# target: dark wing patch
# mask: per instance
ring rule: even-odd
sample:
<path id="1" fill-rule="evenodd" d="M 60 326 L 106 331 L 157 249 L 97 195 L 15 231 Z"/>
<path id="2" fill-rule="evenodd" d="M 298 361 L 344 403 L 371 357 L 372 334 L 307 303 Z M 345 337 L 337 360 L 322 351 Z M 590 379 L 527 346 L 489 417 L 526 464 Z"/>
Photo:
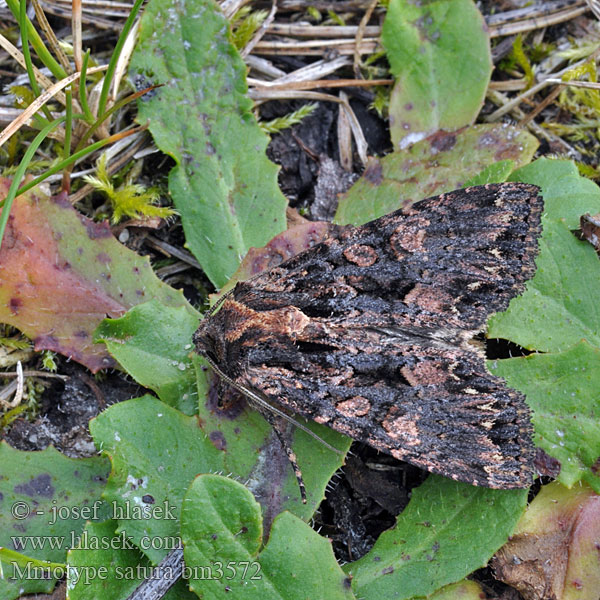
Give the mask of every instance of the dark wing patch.
<path id="1" fill-rule="evenodd" d="M 234 294 L 235 299 L 256 310 L 267 310 L 288 305 L 296 306 L 309 316 L 328 318 L 346 317 L 354 311 L 376 313 L 381 324 L 430 328 L 449 327 L 472 330 L 480 330 L 490 314 L 506 309 L 511 298 L 523 291 L 525 281 L 533 275 L 543 203 L 536 186 L 517 183 L 504 183 L 460 190 L 418 202 L 408 212 L 398 211 L 359 227 L 342 229 L 337 235 L 298 255 L 251 281 L 238 284 Z"/>

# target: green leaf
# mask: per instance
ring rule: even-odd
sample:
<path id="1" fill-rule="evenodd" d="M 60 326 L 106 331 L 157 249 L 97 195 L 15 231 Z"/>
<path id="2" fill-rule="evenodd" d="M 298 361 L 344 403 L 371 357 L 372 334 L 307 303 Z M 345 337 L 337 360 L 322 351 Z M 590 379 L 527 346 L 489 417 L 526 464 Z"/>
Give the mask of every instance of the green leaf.
<path id="1" fill-rule="evenodd" d="M 63 578 L 66 573 L 66 565 L 59 563 L 54 563 L 40 560 L 0 547 L 0 597 L 4 600 L 11 600 L 21 598 L 23 594 L 52 593 L 57 581 Z"/>
<path id="2" fill-rule="evenodd" d="M 172 0 L 150 0 L 142 17 L 138 44 L 131 60 L 131 76 L 146 83 L 163 84 L 153 97 L 139 102 L 139 122 L 148 122 L 158 148 L 174 158 L 177 164 L 169 175 L 169 187 L 184 227 L 186 242 L 215 286 L 220 287 L 226 283 L 249 248 L 262 246 L 286 227 L 286 201 L 277 184 L 277 167 L 266 158 L 265 151 L 269 138 L 261 132 L 252 113 L 252 101 L 246 96 L 245 65 L 231 42 L 226 20 L 213 0 L 193 0 L 183 3 Z"/>
<path id="3" fill-rule="evenodd" d="M 394 76 L 396 80 L 391 94 L 389 111 L 391 136 L 395 148 L 404 148 L 441 129 L 452 131 L 473 123 L 481 108 L 491 75 L 492 65 L 489 40 L 484 20 L 472 0 L 433 0 L 426 2 L 412 2 L 408 0 L 391 0 L 382 30 L 382 40 Z"/>
<path id="4" fill-rule="evenodd" d="M 140 384 L 155 391 L 164 402 L 181 410 L 187 414 L 193 414 L 197 411 L 196 380 L 195 372 L 189 355 L 192 350 L 192 336 L 198 325 L 199 316 L 184 307 L 171 308 L 153 300 L 135 307 L 120 319 L 105 319 L 95 331 L 94 340 L 105 342 L 110 353 L 131 376 Z"/>
<path id="5" fill-rule="evenodd" d="M 109 469 L 108 460 L 98 457 L 79 459 L 67 458 L 52 447 L 40 452 L 26 452 L 15 450 L 3 441 L 0 445 L 0 549 L 0 574 L 0 595 L 3 599 L 15 598 L 24 593 L 51 592 L 55 584 L 55 580 L 38 579 L 30 575 L 23 578 L 18 578 L 18 572 L 12 562 L 16 562 L 22 573 L 30 564 L 31 570 L 40 565 L 39 561 L 50 561 L 64 564 L 72 536 L 77 537 L 83 529 L 86 519 L 106 517 L 106 507 L 99 501 Z"/>
<path id="6" fill-rule="evenodd" d="M 600 406 L 597 397 L 599 376 L 596 366 L 600 349 L 600 310 L 597 305 L 600 294 L 600 265 L 597 254 L 591 245 L 576 238 L 569 229 L 578 227 L 580 214 L 600 212 L 600 189 L 593 183 L 579 176 L 576 166 L 572 162 L 542 159 L 512 174 L 511 178 L 541 186 L 545 204 L 545 210 L 536 275 L 528 283 L 524 294 L 511 302 L 508 310 L 491 318 L 488 325 L 488 337 L 508 339 L 528 349 L 549 354 L 489 362 L 489 369 L 506 379 L 508 384 L 524 392 L 532 409 L 537 443 L 548 455 L 560 462 L 561 468 L 558 480 L 569 487 L 581 479 L 588 481 L 596 490 L 600 490 L 600 479 L 595 472 L 600 450 L 600 428 L 595 424 Z"/>
<path id="7" fill-rule="evenodd" d="M 111 519 L 101 523 L 87 523 L 78 546 L 70 551 L 68 556 L 69 564 L 67 584 L 68 588 L 68 600 L 123 600 L 129 596 L 144 579 L 158 578 L 150 562 L 139 552 L 132 547 L 126 536 L 115 534 L 117 523 Z M 162 597 L 166 600 L 192 600 L 196 598 L 187 588 L 186 582 L 180 580 Z M 171 571 L 165 570 L 160 574 L 167 578 L 175 579 L 175 574 Z M 161 544 L 161 539 L 153 538 L 154 543 Z"/>
<path id="8" fill-rule="evenodd" d="M 560 461 L 561 468 L 558 480 L 568 487 L 583 479 L 589 483 L 596 491 L 600 491 L 600 478 L 595 467 L 600 456 L 600 434 L 598 384 L 600 380 L 600 350 L 583 341 L 570 349 L 550 354 L 533 354 L 529 356 L 491 362 L 491 368 L 494 373 L 506 379 L 509 386 L 517 388 L 526 394 L 528 403 L 533 410 L 533 421 L 535 428 L 535 441 L 547 454 Z"/>
<path id="9" fill-rule="evenodd" d="M 199 357 L 195 357 L 198 378 L 199 416 L 209 436 L 219 448 L 223 449 L 225 470 L 244 481 L 262 505 L 268 527 L 274 516 L 286 509 L 307 520 L 311 517 L 324 497 L 325 487 L 335 471 L 341 467 L 352 440 L 322 425 L 305 421 L 296 414 L 294 418 L 340 452 L 335 453 L 318 440 L 292 425 L 288 426 L 288 435 L 306 486 L 307 504 L 301 502 L 299 487 L 292 468 L 278 438 L 263 416 L 251 407 L 239 395 L 227 408 L 228 397 L 224 399 L 225 409 L 217 407 L 215 390 L 211 390 L 211 374 L 205 361 Z"/>
<path id="10" fill-rule="evenodd" d="M 479 583 L 471 580 L 465 580 L 444 587 L 428 597 L 428 600 L 480 600 L 487 597 L 484 593 L 482 588 Z"/>
<path id="11" fill-rule="evenodd" d="M 424 484 L 414 491 L 410 503 L 400 515 L 394 528 L 382 534 L 369 553 L 359 560 L 343 567 L 353 578 L 353 588 L 357 596 L 366 600 L 384 598 L 408 599 L 417 596 L 427 596 L 447 584 L 459 581 L 474 570 L 485 565 L 494 552 L 507 540 L 526 505 L 527 490 L 494 490 L 472 486 L 446 478 L 430 475 Z"/>
<path id="12" fill-rule="evenodd" d="M 413 145 L 408 149 L 392 153 L 381 159 L 372 159 L 362 176 L 340 200 L 335 219 L 335 223 L 359 225 L 384 215 L 422 199 L 462 187 L 467 181 L 480 174 L 482 170 L 501 161 L 512 160 L 515 166 L 522 166 L 529 162 L 538 146 L 537 140 L 527 132 L 505 125 L 478 125 L 453 133 L 439 133 Z"/>
<path id="13" fill-rule="evenodd" d="M 37 189 L 19 196 L 14 201 L 4 243 L 0 249 L 0 321 L 16 327 L 35 341 L 35 350 L 52 350 L 84 364 L 93 371 L 115 366 L 103 344 L 93 344 L 92 333 L 104 317 L 119 317 L 133 306 L 152 298 L 168 306 L 183 306 L 192 314 L 196 314 L 182 294 L 159 280 L 152 270 L 149 260 L 122 246 L 113 236 L 106 222 L 96 223 L 76 211 L 63 194 L 50 198 Z M 0 198 L 8 191 L 8 181 L 0 178 Z"/>
<path id="14" fill-rule="evenodd" d="M 543 234 L 539 242 L 540 252 L 536 261 L 537 267 L 536 275 L 528 284 L 524 294 L 511 302 L 508 311 L 492 316 L 488 325 L 488 337 L 508 339 L 528 349 L 546 352 L 560 352 L 585 339 L 596 346 L 600 346 L 600 305 L 597 301 L 600 297 L 600 266 L 597 255 L 590 244 L 576 239 L 564 222 L 552 222 L 550 215 L 544 222 Z"/>
<path id="15" fill-rule="evenodd" d="M 184 556 L 187 567 L 196 577 L 190 577 L 190 588 L 204 600 L 225 599 L 229 597 L 270 600 L 303 600 L 307 598 L 348 599 L 353 598 L 348 579 L 338 565 L 333 554 L 330 541 L 321 537 L 305 523 L 287 511 L 275 517 L 265 548 L 260 551 L 263 540 L 261 509 L 249 491 L 242 485 L 229 479 L 212 475 L 202 475 L 195 480 L 185 496 L 181 519 L 182 538 L 184 543 Z"/>
<path id="16" fill-rule="evenodd" d="M 68 578 L 69 600 L 94 600 L 98 598 L 105 600 L 123 600 L 140 584 L 140 577 L 117 577 L 117 574 L 126 574 L 130 568 L 135 569 L 138 565 L 143 570 L 151 564 L 139 552 L 128 548 L 125 537 L 114 535 L 117 525 L 116 521 L 108 520 L 102 523 L 88 523 L 83 532 L 79 546 L 71 550 L 68 557 L 69 563 Z"/>
<path id="17" fill-rule="evenodd" d="M 514 169 L 514 161 L 509 159 L 507 160 L 502 160 L 492 164 L 483 169 L 480 173 L 465 182 L 464 187 L 483 185 L 490 183 L 500 183 L 506 181 Z"/>
<path id="18" fill-rule="evenodd" d="M 90 429 L 95 442 L 111 458 L 112 470 L 104 495 L 107 502 L 116 504 L 122 512 L 118 532 L 125 531 L 153 562 L 159 561 L 165 553 L 161 549 L 145 548 L 143 540 L 148 537 L 166 539 L 178 534 L 178 520 L 183 494 L 195 476 L 201 473 L 227 472 L 245 482 L 265 507 L 265 523 L 268 528 L 274 517 L 287 507 L 302 518 L 310 518 L 323 496 L 325 487 L 332 474 L 341 464 L 343 459 L 303 432 L 295 432 L 293 445 L 305 480 L 309 501 L 307 505 L 301 504 L 298 485 L 288 460 L 277 438 L 262 416 L 255 411 L 236 408 L 232 414 L 217 410 L 203 397 L 200 418 L 186 416 L 154 398 L 147 396 L 112 406 L 90 422 Z M 168 507 L 168 516 L 137 520 L 125 517 L 146 504 L 143 499 L 146 495 L 152 497 L 152 506 Z M 329 443 L 336 443 L 346 450 L 351 440 L 327 429 L 324 436 Z"/>
<path id="19" fill-rule="evenodd" d="M 151 396 L 146 396 L 113 405 L 90 422 L 90 430 L 95 442 L 111 459 L 112 471 L 103 496 L 109 503 L 115 503 L 120 512 L 112 514 L 119 520 L 118 532 L 125 532 L 133 541 L 154 563 L 159 562 L 167 552 L 168 548 L 147 546 L 146 540 L 168 540 L 179 534 L 179 516 L 182 499 L 186 489 L 197 474 L 224 470 L 223 455 L 211 442 L 196 417 L 188 417 Z M 144 519 L 126 518 L 145 507 L 160 507 L 162 514 L 155 513 Z"/>
<path id="20" fill-rule="evenodd" d="M 563 220 L 569 228 L 574 229 L 579 228 L 579 217 L 586 212 L 594 214 L 600 211 L 600 188 L 594 182 L 579 175 L 576 164 L 572 161 L 541 158 L 532 163 L 517 170 L 510 176 L 510 181 L 519 181 L 540 186 L 545 204 L 544 222 L 548 220 Z"/>
<path id="21" fill-rule="evenodd" d="M 298 419 L 329 444 L 339 449 L 337 454 L 301 430 L 290 427 L 289 435 L 302 472 L 307 491 L 308 503 L 302 505 L 297 481 L 288 459 L 271 427 L 260 413 L 245 405 L 244 399 L 236 398 L 231 410 L 222 410 L 216 403 L 216 389 L 210 390 L 210 375 L 207 364 L 192 350 L 191 338 L 197 326 L 197 318 L 178 308 L 173 309 L 155 302 L 149 302 L 139 306 L 120 319 L 104 321 L 96 333 L 97 337 L 105 340 L 110 351 L 137 382 L 152 389 L 167 403 L 189 414 L 199 413 L 203 430 L 208 437 L 211 448 L 218 449 L 219 463 L 212 468 L 229 472 L 245 480 L 263 504 L 269 520 L 285 508 L 306 519 L 310 518 L 323 498 L 325 487 L 333 474 L 340 466 L 352 440 L 328 428 Z M 322 227 L 303 231 L 298 237 L 286 237 L 286 243 L 304 245 L 314 236 L 322 234 Z M 148 431 L 158 428 L 154 442 L 159 444 L 161 425 L 151 413 L 148 417 Z M 265 257 L 258 251 L 251 255 L 260 263 Z M 124 443 L 133 441 L 119 434 Z M 104 435 L 111 437 L 108 429 Z M 145 441 L 152 441 L 152 434 Z"/>

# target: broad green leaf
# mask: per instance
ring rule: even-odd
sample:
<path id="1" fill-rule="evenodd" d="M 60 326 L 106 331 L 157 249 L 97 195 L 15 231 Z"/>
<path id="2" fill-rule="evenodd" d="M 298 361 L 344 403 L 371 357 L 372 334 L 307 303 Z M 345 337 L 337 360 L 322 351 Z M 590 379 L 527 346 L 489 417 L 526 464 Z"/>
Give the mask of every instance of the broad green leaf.
<path id="1" fill-rule="evenodd" d="M 342 466 L 344 456 L 353 440 L 322 425 L 305 421 L 296 415 L 296 420 L 318 435 L 325 442 L 338 449 L 340 453 L 336 453 L 300 429 L 289 425 L 288 435 L 306 486 L 307 504 L 301 502 L 300 492 L 294 472 L 277 436 L 262 415 L 248 405 L 241 395 L 221 397 L 225 406 L 220 408 L 217 401 L 218 378 L 212 376 L 203 358 L 195 357 L 198 380 L 199 414 L 204 428 L 217 446 L 223 450 L 225 469 L 245 482 L 262 505 L 267 529 L 273 518 L 283 510 L 287 510 L 306 520 L 311 518 L 324 496 L 326 486 L 335 471 Z"/>
<path id="2" fill-rule="evenodd" d="M 508 538 L 526 505 L 527 490 L 494 490 L 472 486 L 446 478 L 430 475 L 424 484 L 414 491 L 410 503 L 399 516 L 395 527 L 381 535 L 370 552 L 358 561 L 347 565 L 343 568 L 351 577 L 355 595 L 365 600 L 384 598 L 409 599 L 415 596 L 427 596 L 447 584 L 459 581 L 476 569 L 484 566 L 492 555 Z"/>
<path id="3" fill-rule="evenodd" d="M 271 427 L 259 413 L 247 406 L 242 397 L 236 399 L 231 409 L 221 410 L 216 400 L 218 379 L 214 378 L 210 389 L 211 374 L 206 364 L 192 349 L 192 336 L 197 326 L 197 318 L 177 308 L 173 309 L 152 301 L 136 308 L 121 319 L 105 321 L 97 331 L 97 336 L 106 340 L 109 349 L 134 379 L 157 392 L 164 401 L 190 414 L 199 411 L 202 427 L 214 447 L 218 449 L 221 463 L 215 468 L 224 469 L 245 480 L 264 506 L 265 513 L 270 520 L 285 508 L 306 519 L 310 518 L 323 498 L 325 488 L 331 476 L 340 467 L 351 440 L 326 427 L 298 419 L 329 444 L 339 449 L 339 453 L 335 453 L 319 441 L 296 428 L 290 426 L 289 435 L 302 472 L 307 491 L 308 503 L 302 505 L 298 484 L 288 459 Z M 151 415 L 148 428 L 152 429 L 158 424 Z"/>
<path id="4" fill-rule="evenodd" d="M 353 599 L 349 580 L 337 564 L 329 540 L 321 537 L 303 521 L 288 512 L 283 512 L 275 518 L 267 542 L 263 537 L 261 509 L 250 492 L 242 485 L 230 479 L 213 475 L 201 475 L 193 483 L 185 496 L 181 518 L 181 526 L 185 560 L 190 576 L 190 588 L 205 600 L 226 599 L 230 597 L 269 600 L 303 600 L 307 598 Z"/>
<path id="5" fill-rule="evenodd" d="M 492 164 L 483 169 L 480 173 L 465 182 L 464 187 L 483 185 L 490 183 L 500 183 L 506 181 L 514 169 L 514 161 L 510 159 L 506 159 Z"/>
<path id="6" fill-rule="evenodd" d="M 79 544 L 70 550 L 68 558 L 69 565 L 67 582 L 68 600 L 94 600 L 98 598 L 105 600 L 121 600 L 128 597 L 140 583 L 140 576 L 125 577 L 129 569 L 134 569 L 139 566 L 141 574 L 150 566 L 149 561 L 133 547 L 129 547 L 126 536 L 115 534 L 117 522 L 109 519 L 101 523 L 89 523 L 84 530 Z M 117 577 L 118 573 L 124 576 Z"/>
<path id="7" fill-rule="evenodd" d="M 105 518 L 107 509 L 100 500 L 109 470 L 108 460 L 99 457 L 76 459 L 66 457 L 51 447 L 39 452 L 25 452 L 17 450 L 2 441 L 0 445 L 0 549 L 0 574 L 0 598 L 18 598 L 20 589 L 27 593 L 50 592 L 54 586 L 55 580 L 38 579 L 30 574 L 19 579 L 18 573 L 27 572 L 28 563 L 34 574 L 39 561 L 64 562 L 73 538 L 78 536 L 83 529 L 86 519 Z"/>
<path id="8" fill-rule="evenodd" d="M 181 410 L 187 414 L 193 414 L 197 411 L 196 380 L 195 372 L 189 355 L 192 350 L 192 335 L 198 326 L 199 316 L 184 307 L 170 308 L 153 300 L 135 307 L 120 319 L 105 319 L 96 330 L 94 336 L 95 341 L 103 341 L 111 354 L 128 373 L 140 384 L 155 391 L 164 402 Z"/>
<path id="9" fill-rule="evenodd" d="M 528 283 L 524 294 L 511 302 L 508 310 L 491 318 L 488 325 L 488 337 L 508 339 L 528 349 L 548 353 L 522 358 L 494 361 L 489 364 L 490 370 L 506 379 L 508 384 L 524 392 L 531 407 L 536 431 L 536 442 L 547 454 L 560 462 L 561 470 L 557 479 L 569 487 L 581 479 L 588 481 L 596 490 L 600 490 L 600 479 L 595 472 L 595 462 L 600 455 L 600 429 L 595 425 L 599 406 L 597 392 L 599 377 L 596 367 L 600 345 L 600 310 L 597 305 L 600 294 L 600 265 L 597 254 L 591 245 L 576 238 L 570 230 L 578 226 L 580 214 L 600 212 L 600 189 L 593 183 L 579 176 L 576 166 L 568 161 L 541 159 L 515 173 L 510 178 L 540 185 L 545 202 L 545 210 L 536 275 Z"/>
<path id="10" fill-rule="evenodd" d="M 126 536 L 114 533 L 117 527 L 116 521 L 108 520 L 102 523 L 88 523 L 83 532 L 78 546 L 70 551 L 68 557 L 67 600 L 125 600 L 144 579 L 156 579 L 160 574 L 166 579 L 176 579 L 174 571 L 165 570 L 157 573 L 149 561 L 137 550 Z M 191 600 L 196 597 L 187 589 L 186 582 L 181 580 L 162 597 L 166 600 Z M 155 538 L 157 544 L 162 540 Z"/>
<path id="11" fill-rule="evenodd" d="M 439 130 L 453 131 L 473 123 L 481 108 L 491 75 L 492 65 L 489 40 L 484 20 L 472 0 L 431 0 L 427 2 L 413 2 L 409 0 L 391 0 L 382 30 L 382 43 L 386 51 L 392 72 L 396 80 L 391 94 L 389 111 L 391 136 L 395 148 L 405 148 Z"/>
<path id="12" fill-rule="evenodd" d="M 596 346 L 600 346 L 600 264 L 593 248 L 589 243 L 577 240 L 564 222 L 554 222 L 550 217 L 544 220 L 543 234 L 539 242 L 540 252 L 536 261 L 537 271 L 534 277 L 528 284 L 524 294 L 511 302 L 508 311 L 493 316 L 488 325 L 488 336 L 508 339 L 528 349 L 546 352 L 561 352 L 585 338 Z"/>
<path id="13" fill-rule="evenodd" d="M 293 445 L 306 484 L 309 501 L 307 505 L 301 503 L 298 485 L 288 460 L 271 428 L 256 411 L 242 408 L 231 413 L 216 410 L 203 394 L 200 418 L 188 417 L 150 396 L 124 402 L 111 407 L 90 422 L 90 429 L 96 443 L 111 458 L 112 470 L 104 495 L 108 503 L 115 502 L 124 518 L 119 520 L 119 533 L 124 530 L 154 563 L 165 554 L 161 549 L 143 548 L 146 537 L 167 539 L 178 534 L 178 519 L 183 493 L 194 477 L 199 473 L 227 472 L 243 480 L 264 505 L 265 524 L 268 528 L 276 515 L 286 508 L 305 519 L 310 518 L 323 496 L 326 485 L 334 471 L 340 466 L 343 459 L 303 432 L 295 431 Z M 168 518 L 126 519 L 127 514 L 150 503 L 168 509 Z M 324 428 L 323 437 L 330 443 L 336 443 L 346 452 L 351 440 Z M 310 428 L 319 429 L 312 423 Z"/>
<path id="14" fill-rule="evenodd" d="M 417 143 L 405 150 L 394 152 L 381 159 L 372 159 L 361 177 L 340 200 L 335 219 L 335 223 L 359 225 L 409 205 L 413 202 L 459 188 L 483 170 L 499 161 L 512 160 L 515 166 L 521 166 L 528 163 L 538 146 L 537 140 L 528 133 L 510 126 L 485 124 L 474 126 L 455 133 L 438 133 Z"/>
<path id="15" fill-rule="evenodd" d="M 227 22 L 214 0 L 193 0 L 183 3 L 172 0 L 152 0 L 147 4 L 141 23 L 138 43 L 131 62 L 130 74 L 135 81 L 164 85 L 154 95 L 139 102 L 139 122 L 147 122 L 158 147 L 178 162 L 169 177 L 169 188 L 183 223 L 187 244 L 215 286 L 220 287 L 226 283 L 249 248 L 262 246 L 286 227 L 286 201 L 277 184 L 277 167 L 266 158 L 265 151 L 269 138 L 261 132 L 252 113 L 253 103 L 246 95 L 245 66 L 231 42 Z"/>
<path id="16" fill-rule="evenodd" d="M 559 598 L 563 600 L 597 600 L 600 587 L 600 570 L 598 566 L 598 541 L 600 534 L 600 497 L 584 483 L 569 489 L 554 482 L 543 487 L 524 513 L 508 543 L 498 552 L 493 563 L 496 577 L 521 591 L 525 597 L 533 590 L 543 593 L 544 598 Z"/>
<path id="17" fill-rule="evenodd" d="M 119 521 L 118 533 L 125 532 L 153 563 L 159 562 L 168 551 L 167 542 L 179 534 L 179 518 L 184 492 L 197 474 L 224 470 L 223 453 L 214 446 L 197 417 L 188 417 L 151 396 L 146 396 L 113 405 L 90 422 L 90 430 L 95 442 L 111 459 L 112 471 L 103 496 L 109 504 L 115 503 L 119 510 L 111 515 Z M 141 510 L 156 510 L 149 518 L 126 518 Z M 154 539 L 165 542 L 163 546 L 153 547 L 149 543 Z"/>
<path id="18" fill-rule="evenodd" d="M 542 158 L 521 168 L 514 172 L 509 179 L 537 185 L 542 189 L 545 205 L 544 222 L 548 220 L 563 220 L 570 229 L 575 229 L 579 227 L 579 217 L 586 212 L 593 214 L 600 212 L 600 189 L 597 184 L 586 178 L 579 175 L 577 167 L 573 161 Z"/>
<path id="19" fill-rule="evenodd" d="M 165 305 L 186 307 L 190 314 L 194 313 L 181 292 L 161 282 L 152 271 L 149 260 L 122 246 L 113 236 L 107 222 L 97 223 L 75 211 L 64 194 L 51 198 L 36 189 L 16 198 L 12 207 L 11 216 L 0 252 L 0 321 L 17 327 L 34 341 L 36 350 L 50 349 L 80 362 L 95 372 L 103 368 L 113 367 L 114 363 L 103 344 L 93 344 L 92 332 L 105 316 L 118 317 L 133 306 L 153 298 Z M 3 178 L 0 182 L 0 199 L 6 195 L 9 182 Z"/>
<path id="20" fill-rule="evenodd" d="M 465 580 L 444 587 L 428 597 L 428 600 L 481 600 L 486 597 L 480 584 L 471 580 Z"/>
<path id="21" fill-rule="evenodd" d="M 600 350 L 583 341 L 565 351 L 548 354 L 533 354 L 529 356 L 491 362 L 493 373 L 506 379 L 508 385 L 525 392 L 528 403 L 533 410 L 533 419 L 536 435 L 536 445 L 560 462 L 561 468 L 558 480 L 569 487 L 582 479 L 588 482 L 596 491 L 600 491 L 600 478 L 597 472 L 597 462 L 600 457 L 600 399 L 598 395 L 598 383 L 600 379 Z"/>
<path id="22" fill-rule="evenodd" d="M 12 600 L 20 597 L 24 594 L 51 593 L 57 582 L 66 575 L 66 566 L 62 563 L 54 563 L 33 558 L 0 546 L 0 599 L 5 600 Z"/>

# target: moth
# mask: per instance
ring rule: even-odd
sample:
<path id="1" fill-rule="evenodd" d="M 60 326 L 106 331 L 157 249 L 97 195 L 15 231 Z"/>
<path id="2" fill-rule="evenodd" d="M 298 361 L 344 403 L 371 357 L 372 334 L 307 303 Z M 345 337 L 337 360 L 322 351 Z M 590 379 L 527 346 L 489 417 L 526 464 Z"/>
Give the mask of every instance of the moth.
<path id="1" fill-rule="evenodd" d="M 600 249 L 600 214 L 591 216 L 588 212 L 580 217 L 580 223 L 581 237 L 586 240 L 591 244 L 592 244 L 597 251 Z"/>
<path id="2" fill-rule="evenodd" d="M 195 346 L 224 380 L 248 395 L 253 403 L 278 415 L 301 415 L 426 470 L 475 485 L 502 489 L 529 487 L 533 477 L 533 449 L 530 413 L 522 395 L 486 369 L 483 341 L 478 338 L 491 314 L 504 310 L 534 273 L 543 202 L 537 187 L 520 183 L 504 183 L 466 188 L 424 200 L 358 227 L 336 227 L 327 239 L 271 269 L 235 286 L 201 323 L 194 337 Z"/>

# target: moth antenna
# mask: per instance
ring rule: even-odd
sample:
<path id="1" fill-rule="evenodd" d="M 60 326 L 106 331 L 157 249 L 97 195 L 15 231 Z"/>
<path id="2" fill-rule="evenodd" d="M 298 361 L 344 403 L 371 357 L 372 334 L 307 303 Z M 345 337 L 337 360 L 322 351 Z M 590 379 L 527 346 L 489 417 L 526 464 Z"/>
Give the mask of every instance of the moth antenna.
<path id="1" fill-rule="evenodd" d="M 306 491 L 301 470 L 298 465 L 296 456 L 286 438 L 280 424 L 273 413 L 268 412 L 263 415 L 272 427 L 282 447 L 286 453 L 289 461 L 294 471 L 298 484 L 303 504 L 307 503 Z"/>
<path id="2" fill-rule="evenodd" d="M 222 372 L 216 364 L 210 357 L 203 355 L 213 369 L 224 381 L 254 402 L 263 409 L 280 417 L 306 433 L 318 441 L 328 449 L 343 457 L 345 452 L 343 452 L 334 447 L 308 428 L 277 408 L 273 406 L 252 390 L 241 385 Z"/>
<path id="3" fill-rule="evenodd" d="M 233 293 L 235 287 L 224 294 L 216 301 L 214 305 L 207 310 L 203 315 L 203 320 L 213 315 L 217 310 L 229 296 Z"/>

